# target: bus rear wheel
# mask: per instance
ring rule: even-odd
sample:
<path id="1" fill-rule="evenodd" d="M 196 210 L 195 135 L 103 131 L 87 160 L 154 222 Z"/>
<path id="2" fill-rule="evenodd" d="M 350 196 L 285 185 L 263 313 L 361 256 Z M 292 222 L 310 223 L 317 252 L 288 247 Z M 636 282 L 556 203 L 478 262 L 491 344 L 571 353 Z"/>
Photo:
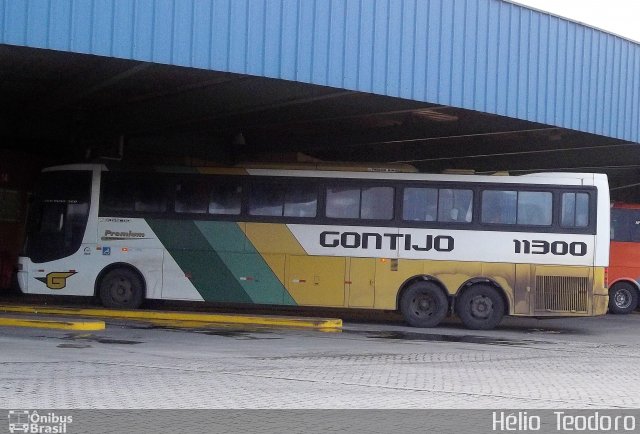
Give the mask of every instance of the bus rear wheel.
<path id="1" fill-rule="evenodd" d="M 400 308 L 406 322 L 412 326 L 425 328 L 437 326 L 446 316 L 449 304 L 446 296 L 440 287 L 432 282 L 422 281 L 412 284 L 403 294 L 400 301 Z"/>
<path id="2" fill-rule="evenodd" d="M 504 302 L 500 294 L 494 287 L 484 284 L 475 284 L 466 290 L 456 301 L 456 311 L 465 326 L 470 329 L 483 330 L 491 329 L 497 326 L 503 318 L 505 309 Z"/>
<path id="3" fill-rule="evenodd" d="M 130 269 L 124 268 L 116 268 L 106 273 L 100 281 L 99 288 L 99 296 L 102 303 L 105 307 L 112 308 L 117 308 L 136 309 L 141 305 L 144 297 L 143 290 L 143 282 L 137 273 Z"/>
<path id="4" fill-rule="evenodd" d="M 620 282 L 613 285 L 609 292 L 609 311 L 614 314 L 628 314 L 634 311 L 638 306 L 638 290 L 631 284 L 627 282 Z"/>

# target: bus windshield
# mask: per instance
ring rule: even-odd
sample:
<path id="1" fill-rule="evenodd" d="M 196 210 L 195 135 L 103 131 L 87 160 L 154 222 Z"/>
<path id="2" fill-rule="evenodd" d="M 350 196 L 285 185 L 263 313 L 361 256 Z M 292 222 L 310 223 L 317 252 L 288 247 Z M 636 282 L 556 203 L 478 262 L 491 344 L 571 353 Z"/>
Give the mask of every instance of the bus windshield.
<path id="1" fill-rule="evenodd" d="M 43 173 L 38 185 L 29 213 L 25 246 L 25 254 L 30 257 L 33 262 L 40 263 L 62 258 L 71 255 L 77 251 L 81 245 L 89 214 L 91 191 L 91 171 L 58 171 Z"/>

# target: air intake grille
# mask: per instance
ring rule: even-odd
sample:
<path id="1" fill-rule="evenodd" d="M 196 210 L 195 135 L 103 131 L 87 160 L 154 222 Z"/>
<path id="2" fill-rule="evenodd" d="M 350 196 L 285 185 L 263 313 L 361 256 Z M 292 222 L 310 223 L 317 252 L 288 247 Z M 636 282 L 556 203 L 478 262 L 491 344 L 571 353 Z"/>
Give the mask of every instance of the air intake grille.
<path id="1" fill-rule="evenodd" d="M 535 311 L 572 312 L 582 312 L 586 313 L 588 311 L 589 279 L 585 277 L 545 276 L 536 276 L 536 298 Z"/>

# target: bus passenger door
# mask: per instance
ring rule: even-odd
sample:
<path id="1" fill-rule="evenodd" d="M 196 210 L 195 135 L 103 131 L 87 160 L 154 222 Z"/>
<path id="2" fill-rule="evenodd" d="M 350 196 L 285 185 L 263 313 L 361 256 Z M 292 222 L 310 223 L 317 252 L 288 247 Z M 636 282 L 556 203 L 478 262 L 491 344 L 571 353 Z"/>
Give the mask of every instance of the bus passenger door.
<path id="1" fill-rule="evenodd" d="M 344 307 L 345 296 L 346 258 L 342 257 L 312 256 L 304 256 L 290 255 L 287 262 L 287 289 L 298 305 L 319 306 Z"/>
<path id="2" fill-rule="evenodd" d="M 355 258 L 350 258 L 348 279 L 346 284 L 348 296 L 348 307 L 373 308 L 374 304 L 375 273 L 376 267 L 376 258 Z"/>

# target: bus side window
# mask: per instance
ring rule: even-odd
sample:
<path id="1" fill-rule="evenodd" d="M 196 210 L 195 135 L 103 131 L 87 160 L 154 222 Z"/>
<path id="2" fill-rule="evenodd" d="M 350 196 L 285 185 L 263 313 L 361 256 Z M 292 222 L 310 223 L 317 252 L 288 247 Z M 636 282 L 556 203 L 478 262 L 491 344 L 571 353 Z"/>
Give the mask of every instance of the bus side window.
<path id="1" fill-rule="evenodd" d="M 269 183 L 262 183 L 258 184 L 257 182 L 251 186 L 249 202 L 249 214 L 256 216 L 283 216 L 284 196 L 284 190 L 283 186 Z"/>
<path id="2" fill-rule="evenodd" d="M 628 213 L 629 217 L 628 221 L 630 241 L 635 242 L 640 242 L 640 212 L 635 210 Z"/>
<path id="3" fill-rule="evenodd" d="M 103 177 L 103 190 L 101 196 L 101 214 L 106 215 L 110 212 L 132 212 L 134 208 L 134 198 L 130 179 L 114 178 L 106 174 Z"/>
<path id="4" fill-rule="evenodd" d="M 438 221 L 443 222 L 453 222 L 470 223 L 472 219 L 473 190 L 451 189 L 439 189 L 438 208 Z"/>
<path id="5" fill-rule="evenodd" d="M 358 188 L 329 187 L 326 191 L 326 216 L 332 218 L 359 218 L 360 204 L 360 189 Z"/>
<path id="6" fill-rule="evenodd" d="M 630 211 L 625 209 L 619 209 L 613 208 L 611 211 L 611 221 L 610 219 L 611 229 L 610 236 L 613 241 L 628 242 L 632 240 L 631 232 L 637 228 L 640 232 L 640 227 L 633 224 L 634 220 Z"/>
<path id="7" fill-rule="evenodd" d="M 548 226 L 552 224 L 552 204 L 553 196 L 551 192 L 536 192 L 520 191 L 518 194 L 518 201 L 517 224 L 528 225 Z"/>
<path id="8" fill-rule="evenodd" d="M 585 227 L 589 225 L 589 198 L 588 194 L 584 193 L 576 193 L 576 220 L 575 225 L 578 227 Z"/>
<path id="9" fill-rule="evenodd" d="M 408 187 L 404 189 L 403 196 L 403 220 L 408 221 L 435 221 L 437 214 L 438 190 L 434 188 L 418 188 Z"/>
<path id="10" fill-rule="evenodd" d="M 589 224 L 589 195 L 586 193 L 562 193 L 561 227 L 587 227 Z"/>
<path id="11" fill-rule="evenodd" d="M 392 220 L 394 213 L 394 187 L 380 187 L 328 187 L 326 193 L 326 216 L 332 218 L 342 218 L 380 220 Z"/>
<path id="12" fill-rule="evenodd" d="M 482 206 L 481 219 L 482 223 L 497 224 L 515 224 L 517 212 L 517 191 L 507 191 L 487 190 L 482 192 Z"/>
<path id="13" fill-rule="evenodd" d="M 394 189 L 391 187 L 371 187 L 362 189 L 361 216 L 362 219 L 392 220 L 394 213 L 394 209 L 393 205 L 394 201 Z"/>
<path id="14" fill-rule="evenodd" d="M 194 180 L 186 180 L 188 181 L 178 182 L 175 187 L 176 191 L 175 202 L 175 212 L 180 213 L 206 213 L 208 204 L 208 193 L 206 183 Z"/>
<path id="15" fill-rule="evenodd" d="M 315 217 L 317 212 L 317 189 L 314 185 L 300 184 L 291 184 L 287 186 L 285 194 L 284 215 L 291 217 Z"/>
<path id="16" fill-rule="evenodd" d="M 242 186 L 239 184 L 217 184 L 212 187 L 208 207 L 209 214 L 220 215 L 240 215 L 241 210 Z"/>
<path id="17" fill-rule="evenodd" d="M 148 213 L 158 213 L 165 212 L 167 208 L 167 200 L 168 192 L 165 184 L 149 180 L 143 180 L 136 186 L 134 195 L 135 199 L 134 206 L 134 211 Z"/>

